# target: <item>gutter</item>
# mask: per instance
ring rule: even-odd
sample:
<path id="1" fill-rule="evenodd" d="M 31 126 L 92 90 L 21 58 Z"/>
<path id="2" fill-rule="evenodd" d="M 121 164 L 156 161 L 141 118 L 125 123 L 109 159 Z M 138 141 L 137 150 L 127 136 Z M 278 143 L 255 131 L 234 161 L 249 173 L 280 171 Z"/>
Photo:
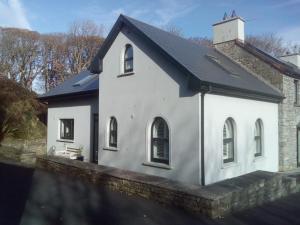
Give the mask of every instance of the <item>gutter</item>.
<path id="1" fill-rule="evenodd" d="M 59 100 L 64 99 L 69 99 L 77 97 L 82 97 L 86 96 L 97 95 L 99 89 L 95 89 L 95 90 L 84 91 L 80 92 L 76 92 L 63 94 L 48 96 L 41 96 L 37 97 L 38 100 L 43 101 Z"/>
<path id="2" fill-rule="evenodd" d="M 202 85 L 200 85 L 201 99 L 201 136 L 200 140 L 201 139 L 200 159 L 201 171 L 201 185 L 204 186 L 205 186 L 205 149 L 204 141 L 205 137 L 204 132 L 205 128 L 204 130 L 205 113 L 204 106 L 205 94 L 209 92 L 210 90 L 210 86 Z"/>

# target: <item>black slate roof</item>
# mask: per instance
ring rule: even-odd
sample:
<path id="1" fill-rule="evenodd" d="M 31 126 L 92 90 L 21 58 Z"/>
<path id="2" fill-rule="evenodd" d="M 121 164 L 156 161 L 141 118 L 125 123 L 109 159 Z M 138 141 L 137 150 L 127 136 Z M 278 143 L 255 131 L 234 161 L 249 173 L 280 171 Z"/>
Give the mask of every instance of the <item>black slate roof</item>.
<path id="1" fill-rule="evenodd" d="M 48 92 L 40 96 L 39 95 L 39 99 L 44 100 L 49 99 L 54 97 L 58 97 L 75 94 L 83 94 L 95 92 L 100 89 L 99 88 L 99 76 L 96 74 L 94 74 L 87 70 L 85 70 L 78 74 L 63 82 L 63 83 L 52 89 Z M 81 85 L 75 85 L 76 83 L 81 81 L 91 75 L 92 75 L 91 79 Z"/>
<path id="2" fill-rule="evenodd" d="M 177 36 L 150 25 L 126 16 L 120 14 L 120 16 L 115 24 L 97 55 L 94 61 L 90 67 L 91 71 L 101 72 L 101 60 L 105 55 L 120 30 L 124 25 L 129 27 L 134 32 L 138 34 L 159 51 L 166 56 L 179 67 L 202 83 L 206 83 L 213 86 L 232 89 L 256 94 L 257 95 L 263 95 L 279 99 L 283 98 L 282 94 L 272 86 L 262 81 L 254 75 L 249 72 L 212 47 L 200 46 L 186 39 Z"/>

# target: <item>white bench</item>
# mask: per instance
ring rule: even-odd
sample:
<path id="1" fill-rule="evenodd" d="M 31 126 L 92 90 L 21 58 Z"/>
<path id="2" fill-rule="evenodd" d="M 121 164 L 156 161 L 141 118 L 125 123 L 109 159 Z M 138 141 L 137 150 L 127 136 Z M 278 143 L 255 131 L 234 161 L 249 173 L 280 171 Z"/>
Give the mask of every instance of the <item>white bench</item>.
<path id="1" fill-rule="evenodd" d="M 74 147 L 66 146 L 65 150 L 57 151 L 55 151 L 55 155 L 58 156 L 67 158 L 72 159 L 77 159 L 77 157 L 81 156 L 81 149 L 79 148 Z"/>

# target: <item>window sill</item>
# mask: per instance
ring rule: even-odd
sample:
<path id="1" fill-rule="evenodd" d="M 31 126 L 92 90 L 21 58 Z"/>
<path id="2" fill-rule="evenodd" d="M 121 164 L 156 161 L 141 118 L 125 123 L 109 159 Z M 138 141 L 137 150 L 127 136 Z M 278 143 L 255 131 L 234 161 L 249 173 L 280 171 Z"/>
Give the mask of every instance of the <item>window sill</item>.
<path id="1" fill-rule="evenodd" d="M 294 103 L 294 107 L 300 107 L 300 104 L 298 103 Z"/>
<path id="2" fill-rule="evenodd" d="M 264 155 L 260 155 L 262 156 L 255 156 L 253 160 L 253 162 L 260 161 L 265 159 Z"/>
<path id="3" fill-rule="evenodd" d="M 169 170 L 170 170 L 173 168 L 169 165 L 159 163 L 149 162 L 145 162 L 143 163 L 142 164 L 142 165 L 147 166 L 159 168 Z"/>
<path id="4" fill-rule="evenodd" d="M 222 164 L 221 169 L 225 169 L 238 166 L 239 164 L 235 161 L 226 163 L 222 162 Z"/>
<path id="5" fill-rule="evenodd" d="M 104 147 L 103 150 L 110 151 L 119 151 L 119 148 L 111 147 Z"/>
<path id="6" fill-rule="evenodd" d="M 124 73 L 117 76 L 118 78 L 121 77 L 130 76 L 136 74 L 133 72 L 126 72 L 128 73 Z"/>
<path id="7" fill-rule="evenodd" d="M 72 143 L 74 143 L 74 140 L 62 139 L 58 139 L 55 141 L 59 142 Z"/>

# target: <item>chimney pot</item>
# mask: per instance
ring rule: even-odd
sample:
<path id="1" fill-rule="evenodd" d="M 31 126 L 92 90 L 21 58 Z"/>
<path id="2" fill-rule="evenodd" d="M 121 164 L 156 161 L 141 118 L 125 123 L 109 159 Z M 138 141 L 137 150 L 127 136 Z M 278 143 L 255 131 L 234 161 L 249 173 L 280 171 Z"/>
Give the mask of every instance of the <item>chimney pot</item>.
<path id="1" fill-rule="evenodd" d="M 237 17 L 235 10 L 233 10 L 231 16 L 231 18 Z"/>
<path id="2" fill-rule="evenodd" d="M 228 18 L 227 13 L 224 14 L 223 20 L 214 24 L 213 25 L 213 44 L 217 44 L 226 42 L 234 40 L 238 40 L 242 42 L 244 42 L 244 35 L 245 37 L 244 30 L 244 21 L 241 17 L 237 16 L 235 10 L 233 10 L 231 15 L 232 16 Z"/>

